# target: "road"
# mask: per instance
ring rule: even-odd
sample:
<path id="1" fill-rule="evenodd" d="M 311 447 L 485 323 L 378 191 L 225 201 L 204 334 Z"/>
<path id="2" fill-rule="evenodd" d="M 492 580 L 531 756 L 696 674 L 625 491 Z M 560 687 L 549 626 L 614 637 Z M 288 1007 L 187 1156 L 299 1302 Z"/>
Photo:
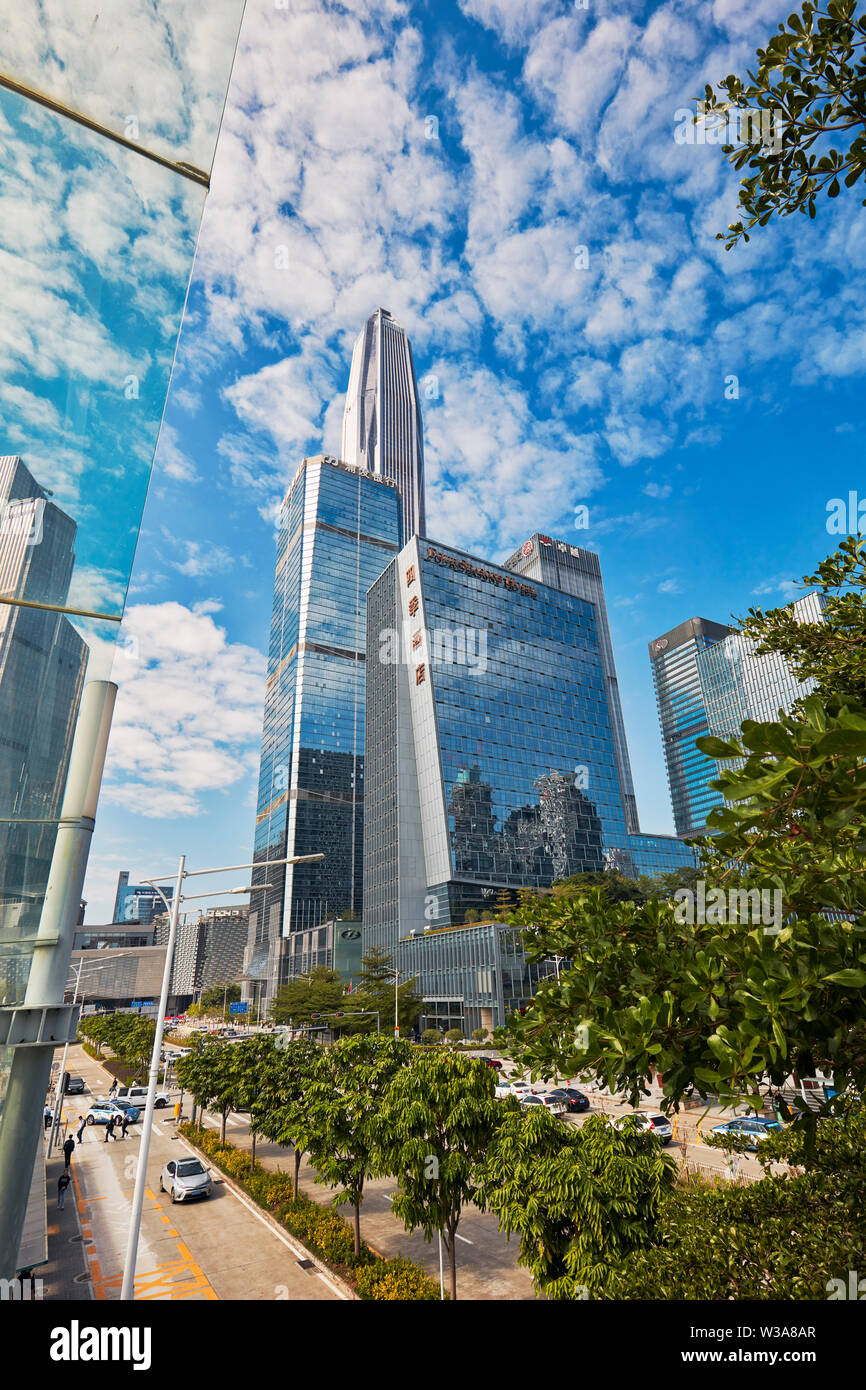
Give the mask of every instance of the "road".
<path id="1" fill-rule="evenodd" d="M 252 1202 L 233 1193 L 215 1173 L 214 1195 L 196 1203 L 173 1205 L 159 1189 L 159 1174 L 166 1161 L 192 1149 L 174 1131 L 173 1110 L 155 1111 L 135 1283 L 135 1300 L 166 1299 L 221 1300 L 338 1300 L 346 1297 L 339 1288 L 314 1270 L 303 1270 L 292 1246 L 271 1228 Z M 140 1124 L 129 1128 L 127 1138 L 106 1142 L 104 1126 L 85 1127 L 83 1143 L 75 1148 L 72 1165 L 73 1188 L 95 1299 L 119 1299 L 141 1129 Z M 69 1071 L 84 1077 L 91 1095 L 66 1097 L 64 1115 L 75 1122 L 94 1099 L 107 1096 L 110 1080 L 102 1067 L 77 1046 L 70 1049 Z M 73 1211 L 64 1212 L 72 1230 Z"/>

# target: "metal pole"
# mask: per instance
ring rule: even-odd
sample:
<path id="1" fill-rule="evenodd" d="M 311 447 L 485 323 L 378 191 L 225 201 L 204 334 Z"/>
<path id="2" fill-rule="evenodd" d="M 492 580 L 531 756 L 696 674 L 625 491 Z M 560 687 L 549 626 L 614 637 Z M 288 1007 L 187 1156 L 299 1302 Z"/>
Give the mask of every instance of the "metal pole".
<path id="1" fill-rule="evenodd" d="M 438 1234 L 439 1263 L 440 1285 L 440 1300 L 444 1301 L 444 1282 L 443 1263 L 442 1244 L 441 1229 Z"/>
<path id="2" fill-rule="evenodd" d="M 49 876 L 24 1001 L 25 1007 L 51 1007 L 63 1004 L 71 954 L 97 806 L 117 686 L 108 681 L 90 681 L 83 690 Z M 54 1042 L 13 1048 L 0 1129 L 0 1278 L 14 1276 L 37 1148 L 43 1129 L 44 1099 L 49 1083 Z"/>
<path id="3" fill-rule="evenodd" d="M 50 1156 L 55 1146 L 63 1094 L 63 1080 L 65 1073 L 69 1045 L 67 1040 L 64 1044 L 59 1076 L 55 1092 L 54 1110 L 46 1153 Z M 75 1005 L 81 978 L 81 970 L 84 963 L 83 959 L 79 963 L 72 1003 Z"/>
<path id="4" fill-rule="evenodd" d="M 170 915 L 170 924 L 158 1014 L 155 1024 L 155 1032 L 150 1067 L 147 1098 L 143 1122 L 121 1292 L 121 1300 L 134 1300 L 134 1279 L 152 1127 L 165 1016 L 173 963 L 185 862 L 183 854 L 179 862 Z"/>
<path id="5" fill-rule="evenodd" d="M 394 1034 L 395 1038 L 399 1038 L 400 1031 L 399 1027 L 398 1004 L 399 971 L 395 970 L 395 1013 Z"/>

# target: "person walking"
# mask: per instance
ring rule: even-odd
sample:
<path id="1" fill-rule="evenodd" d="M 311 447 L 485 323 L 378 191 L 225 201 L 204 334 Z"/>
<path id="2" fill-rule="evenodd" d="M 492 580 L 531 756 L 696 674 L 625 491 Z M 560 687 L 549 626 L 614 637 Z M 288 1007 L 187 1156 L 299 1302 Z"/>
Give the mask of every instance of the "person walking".
<path id="1" fill-rule="evenodd" d="M 112 1082 L 109 1092 L 109 1098 L 113 1100 L 116 1095 L 118 1086 L 117 1078 L 115 1077 Z"/>
<path id="2" fill-rule="evenodd" d="M 51 1107 L 46 1103 L 44 1107 L 43 1117 L 44 1129 L 47 1130 L 51 1126 L 53 1115 Z"/>
<path id="3" fill-rule="evenodd" d="M 130 1118 L 128 1112 L 124 1112 L 121 1124 L 121 1136 L 124 1140 L 127 1136 L 127 1129 L 130 1122 Z"/>
<path id="4" fill-rule="evenodd" d="M 83 1141 L 83 1135 L 86 1124 L 86 1115 L 82 1114 L 79 1118 L 78 1128 L 76 1132 L 76 1140 L 80 1145 Z"/>
<path id="5" fill-rule="evenodd" d="M 114 1131 L 116 1120 L 115 1116 L 112 1113 L 106 1126 L 105 1139 L 106 1144 L 110 1138 L 115 1139 Z"/>
<path id="6" fill-rule="evenodd" d="M 72 1154 L 76 1145 L 75 1140 L 70 1133 L 64 1143 L 63 1148 L 66 1169 L 70 1168 Z"/>
<path id="7" fill-rule="evenodd" d="M 57 1186 L 58 1191 L 57 1196 L 57 1205 L 58 1209 L 63 1210 L 67 1191 L 71 1181 L 68 1171 L 64 1170 L 59 1176 Z"/>

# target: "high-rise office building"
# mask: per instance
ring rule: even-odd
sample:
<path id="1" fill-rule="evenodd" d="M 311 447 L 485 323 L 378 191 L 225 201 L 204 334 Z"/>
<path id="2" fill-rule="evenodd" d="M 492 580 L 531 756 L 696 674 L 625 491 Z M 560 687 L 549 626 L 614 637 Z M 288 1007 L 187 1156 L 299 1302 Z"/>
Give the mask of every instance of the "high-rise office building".
<path id="1" fill-rule="evenodd" d="M 730 627 L 701 618 L 691 618 L 648 644 L 650 656 L 676 834 L 682 837 L 703 833 L 707 816 L 723 799 L 707 784 L 716 777 L 716 763 L 697 749 L 695 739 L 709 732 L 704 690 L 698 666 L 700 652 L 731 633 Z"/>
<path id="2" fill-rule="evenodd" d="M 342 428 L 342 459 L 347 463 L 389 479 L 396 485 L 402 498 L 403 534 L 406 539 L 425 529 L 422 422 L 411 347 L 407 333 L 386 309 L 379 308 L 369 317 L 354 346 Z"/>
<path id="3" fill-rule="evenodd" d="M 17 455 L 0 457 L 0 595 L 19 602 L 0 604 L 0 896 L 0 939 L 33 935 L 38 923 L 55 840 L 70 752 L 88 654 L 86 645 L 65 615 L 20 603 L 65 604 L 74 567 L 75 522 L 53 502 Z M 16 953 L 0 952 L 0 999 L 15 1000 Z"/>
<path id="4" fill-rule="evenodd" d="M 293 957 L 285 942 L 291 933 L 312 930 L 334 918 L 361 918 L 363 872 L 366 591 L 399 551 L 401 540 L 400 495 L 390 479 L 324 456 L 303 461 L 284 499 L 280 517 L 253 859 L 257 863 L 298 855 L 325 853 L 322 863 L 254 869 L 252 882 L 271 886 L 252 895 L 245 969 L 247 994 L 268 999 L 290 973 Z"/>
<path id="5" fill-rule="evenodd" d="M 597 554 L 536 532 L 504 564 L 508 569 L 591 602 L 595 608 L 619 780 L 627 828 L 635 834 L 640 830 L 629 756 L 599 558 Z"/>
<path id="6" fill-rule="evenodd" d="M 663 872 L 694 863 L 693 853 L 674 837 L 629 833 L 622 793 L 602 635 L 596 604 L 578 594 L 523 577 L 445 546 L 415 536 L 371 588 L 367 600 L 367 733 L 365 752 L 364 945 L 395 952 L 399 967 L 417 975 L 424 998 L 437 998 L 437 973 L 451 928 L 485 914 L 504 890 L 550 887 L 557 878 L 614 867 L 631 876 Z M 471 957 L 477 970 L 495 970 L 495 961 Z"/>
<path id="7" fill-rule="evenodd" d="M 152 885 L 129 884 L 129 871 L 119 871 L 113 918 L 114 923 L 135 922 L 150 926 L 156 916 L 164 911 L 164 904 L 158 889 Z M 174 892 L 174 884 L 163 884 L 160 889 L 170 902 Z"/>
<path id="8" fill-rule="evenodd" d="M 724 803 L 721 794 L 708 785 L 719 776 L 719 765 L 696 748 L 696 738 L 709 734 L 721 738 L 738 738 L 743 720 L 770 721 L 813 687 L 797 681 L 787 661 L 777 653 L 757 657 L 755 642 L 725 625 L 693 617 L 650 643 L 649 647 L 676 832 L 681 838 L 706 833 L 706 820 L 712 810 Z M 822 599 L 812 593 L 791 605 L 799 622 L 822 621 Z"/>

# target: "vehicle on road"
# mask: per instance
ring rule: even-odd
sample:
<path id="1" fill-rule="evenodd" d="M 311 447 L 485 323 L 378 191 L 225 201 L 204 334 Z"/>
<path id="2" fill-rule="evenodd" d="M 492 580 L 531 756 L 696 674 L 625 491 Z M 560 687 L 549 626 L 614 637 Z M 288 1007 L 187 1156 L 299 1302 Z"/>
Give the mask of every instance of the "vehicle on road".
<path id="1" fill-rule="evenodd" d="M 553 1091 L 544 1091 L 537 1093 L 533 1093 L 533 1099 L 540 1101 L 545 1108 L 553 1114 L 562 1114 L 566 1113 L 567 1108 L 563 1101 Z"/>
<path id="2" fill-rule="evenodd" d="M 117 1095 L 117 1100 L 125 1100 L 137 1103 L 145 1104 L 147 1099 L 148 1087 L 139 1085 L 119 1088 Z M 155 1108 L 159 1109 L 167 1107 L 170 1103 L 170 1097 L 167 1091 L 162 1090 L 156 1092 Z"/>
<path id="3" fill-rule="evenodd" d="M 750 1141 L 747 1145 L 747 1150 L 756 1151 L 758 1144 L 775 1133 L 782 1131 L 783 1126 L 777 1121 L 761 1117 L 743 1117 L 724 1122 L 712 1128 L 712 1134 L 730 1134 L 736 1137 L 745 1137 Z"/>
<path id="4" fill-rule="evenodd" d="M 555 1097 L 562 1102 L 567 1112 L 572 1113 L 582 1113 L 590 1110 L 590 1103 L 588 1097 L 582 1092 L 575 1088 L 569 1087 L 551 1088 L 548 1094 Z"/>
<path id="5" fill-rule="evenodd" d="M 141 1111 L 130 1102 L 103 1101 L 95 1101 L 90 1107 L 86 1116 L 86 1125 L 101 1124 L 107 1124 L 112 1116 L 117 1120 L 121 1120 L 127 1114 L 131 1123 L 136 1123 L 140 1117 Z"/>
<path id="6" fill-rule="evenodd" d="M 84 1079 L 79 1076 L 66 1075 L 65 1090 L 66 1094 L 84 1094 L 87 1089 Z"/>
<path id="7" fill-rule="evenodd" d="M 526 1093 L 522 1090 L 515 1090 L 511 1083 L 506 1079 L 498 1077 L 496 1081 L 494 1096 L 499 1099 L 504 1099 L 510 1096 L 514 1096 L 518 1098 Z"/>
<path id="8" fill-rule="evenodd" d="M 615 1117 L 612 1122 L 616 1128 L 621 1128 L 626 1120 L 637 1120 L 639 1130 L 650 1130 L 663 1145 L 670 1143 L 673 1135 L 672 1125 L 669 1119 L 661 1113 L 639 1112 L 633 1112 L 623 1116 Z"/>
<path id="9" fill-rule="evenodd" d="M 491 1058 L 483 1055 L 479 1060 L 483 1061 L 487 1066 L 498 1071 L 502 1070 L 502 1064 L 501 1060 Z"/>
<path id="10" fill-rule="evenodd" d="M 212 1195 L 213 1182 L 210 1172 L 197 1157 L 189 1157 L 167 1162 L 162 1169 L 160 1176 L 160 1190 L 164 1192 L 168 1191 L 172 1203 L 187 1201 Z"/>

